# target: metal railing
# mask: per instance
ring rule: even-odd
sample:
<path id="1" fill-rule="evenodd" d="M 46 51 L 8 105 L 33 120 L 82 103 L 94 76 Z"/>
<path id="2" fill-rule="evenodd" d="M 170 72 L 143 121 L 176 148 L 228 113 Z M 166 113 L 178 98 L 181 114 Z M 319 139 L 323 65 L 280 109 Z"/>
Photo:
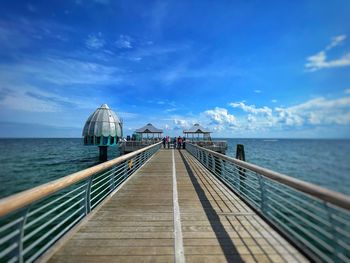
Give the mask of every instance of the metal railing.
<path id="1" fill-rule="evenodd" d="M 186 149 L 204 165 L 208 170 L 219 178 L 261 215 L 294 243 L 300 249 L 316 262 L 350 262 L 350 197 L 267 169 L 223 155 L 193 144 L 187 144 Z"/>
<path id="2" fill-rule="evenodd" d="M 118 186 L 137 170 L 159 149 L 161 144 L 157 143 L 132 153 L 117 158 L 48 183 L 11 196 L 0 200 L 0 262 L 33 262 L 74 226 L 93 210 L 96 206 L 115 190 Z"/>

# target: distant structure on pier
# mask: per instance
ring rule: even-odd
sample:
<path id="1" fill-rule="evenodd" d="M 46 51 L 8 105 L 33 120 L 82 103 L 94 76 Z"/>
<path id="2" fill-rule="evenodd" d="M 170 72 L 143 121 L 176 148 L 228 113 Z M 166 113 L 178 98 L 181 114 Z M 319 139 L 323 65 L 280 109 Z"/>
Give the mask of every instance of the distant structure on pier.
<path id="1" fill-rule="evenodd" d="M 121 120 L 114 111 L 109 108 L 107 104 L 103 104 L 90 115 L 85 124 L 82 134 L 84 138 L 84 145 L 94 145 L 99 147 L 100 153 L 100 161 L 104 161 L 107 160 L 107 147 L 117 145 L 119 140 L 123 135 L 123 124 Z"/>
<path id="2" fill-rule="evenodd" d="M 148 124 L 140 128 L 135 130 L 136 133 L 141 135 L 141 140 L 145 139 L 144 138 L 144 135 L 147 135 L 146 138 L 149 139 L 149 134 L 151 134 L 153 136 L 150 138 L 154 139 L 155 137 L 160 139 L 163 132 L 163 130 L 155 127 L 150 123 L 148 123 Z"/>
<path id="3" fill-rule="evenodd" d="M 140 128 L 135 130 L 135 134 L 139 135 L 132 138 L 137 138 L 136 140 L 132 140 L 126 141 L 122 143 L 122 152 L 125 153 L 133 152 L 134 151 L 143 148 L 161 140 L 162 136 L 163 130 L 157 128 L 150 123 L 148 123 L 148 124 Z"/>
<path id="4" fill-rule="evenodd" d="M 200 125 L 198 124 L 194 124 L 190 129 L 182 131 L 185 135 L 186 139 L 190 139 L 195 140 L 195 139 L 200 140 L 211 140 L 210 133 L 212 132 L 204 128 Z M 190 136 L 191 135 L 193 136 Z"/>
<path id="5" fill-rule="evenodd" d="M 212 132 L 198 124 L 194 124 L 190 129 L 186 130 L 183 131 L 187 141 L 191 142 L 197 145 L 213 151 L 225 154 L 228 147 L 226 141 L 222 141 L 212 140 L 211 135 L 210 135 Z"/>

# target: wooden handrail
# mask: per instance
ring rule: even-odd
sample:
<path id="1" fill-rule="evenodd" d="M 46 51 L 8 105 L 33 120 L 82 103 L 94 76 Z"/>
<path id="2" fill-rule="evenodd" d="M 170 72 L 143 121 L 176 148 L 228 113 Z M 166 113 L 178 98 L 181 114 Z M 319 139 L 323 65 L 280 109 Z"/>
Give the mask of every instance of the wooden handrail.
<path id="1" fill-rule="evenodd" d="M 298 190 L 316 198 L 347 210 L 350 210 L 350 196 L 327 189 L 292 177 L 287 175 L 276 172 L 269 169 L 265 168 L 243 161 L 233 158 L 227 156 L 202 147 L 196 145 L 191 143 L 191 145 L 200 149 L 208 152 L 214 156 L 216 156 L 222 159 L 233 163 L 239 166 L 250 170 L 270 179 Z"/>
<path id="2" fill-rule="evenodd" d="M 160 142 L 149 146 L 138 150 L 128 154 L 118 157 L 114 159 L 89 168 L 80 171 L 66 176 L 61 178 L 38 186 L 18 193 L 4 198 L 0 200 L 0 218 L 8 214 L 26 206 L 38 200 L 60 190 L 89 177 L 95 174 L 106 170 L 135 156 L 140 153 L 145 151 L 162 143 Z"/>

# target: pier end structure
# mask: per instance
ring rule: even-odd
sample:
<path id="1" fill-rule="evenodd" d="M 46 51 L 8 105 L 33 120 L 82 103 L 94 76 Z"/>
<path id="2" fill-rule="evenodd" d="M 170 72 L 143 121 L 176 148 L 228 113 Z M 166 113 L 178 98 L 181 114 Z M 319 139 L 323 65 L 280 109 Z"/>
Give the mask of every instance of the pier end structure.
<path id="1" fill-rule="evenodd" d="M 122 149 L 123 153 L 129 153 L 138 150 L 155 143 L 161 141 L 163 132 L 163 130 L 155 127 L 153 124 L 149 123 L 148 124 L 140 128 L 135 130 L 135 134 L 137 134 L 138 135 L 140 139 L 125 141 L 122 144 Z"/>
<path id="2" fill-rule="evenodd" d="M 186 130 L 183 130 L 183 132 L 187 142 L 191 142 L 197 145 L 211 150 L 219 153 L 226 154 L 226 151 L 228 147 L 226 141 L 222 141 L 212 140 L 211 135 L 212 132 L 205 128 L 200 125 L 200 124 L 196 123 L 190 128 Z"/>
<path id="3" fill-rule="evenodd" d="M 114 146 L 118 145 L 119 140 L 123 135 L 123 122 L 114 111 L 109 108 L 107 104 L 103 104 L 98 108 L 91 114 L 87 120 L 83 129 L 82 135 L 84 138 L 84 145 L 94 145 L 99 147 L 99 157 L 100 161 L 107 161 L 107 156 L 108 146 Z"/>

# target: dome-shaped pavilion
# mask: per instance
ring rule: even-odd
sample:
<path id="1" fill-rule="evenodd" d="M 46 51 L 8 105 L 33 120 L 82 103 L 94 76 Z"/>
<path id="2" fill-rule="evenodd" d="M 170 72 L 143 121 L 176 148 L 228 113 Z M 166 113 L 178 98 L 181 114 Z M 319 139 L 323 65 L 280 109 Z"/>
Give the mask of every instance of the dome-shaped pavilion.
<path id="1" fill-rule="evenodd" d="M 103 104 L 88 118 L 85 124 L 82 134 L 84 138 L 84 145 L 94 145 L 99 146 L 100 154 L 100 161 L 104 161 L 107 160 L 107 147 L 117 145 L 118 141 L 122 136 L 122 122 L 115 112 L 110 109 L 107 104 Z"/>
<path id="2" fill-rule="evenodd" d="M 122 122 L 119 118 L 116 113 L 109 108 L 107 104 L 103 104 L 92 114 L 90 116 L 86 122 L 82 134 L 84 138 L 84 145 L 109 146 L 116 145 L 122 136 Z"/>

